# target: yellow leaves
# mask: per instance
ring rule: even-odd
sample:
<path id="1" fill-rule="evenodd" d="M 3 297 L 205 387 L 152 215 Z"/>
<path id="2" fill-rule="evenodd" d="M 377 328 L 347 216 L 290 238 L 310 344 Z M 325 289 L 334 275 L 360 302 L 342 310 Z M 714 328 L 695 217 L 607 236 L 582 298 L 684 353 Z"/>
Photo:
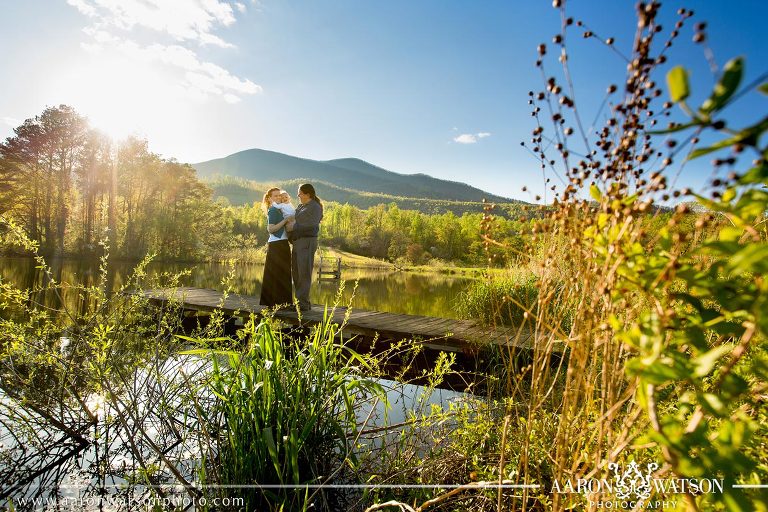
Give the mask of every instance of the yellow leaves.
<path id="1" fill-rule="evenodd" d="M 599 229 L 603 230 L 607 226 L 611 216 L 606 213 L 601 213 L 598 215 L 598 219 L 597 224 Z"/>
<path id="2" fill-rule="evenodd" d="M 600 202 L 602 198 L 602 194 L 600 190 L 597 186 L 597 185 L 593 183 L 593 184 L 590 185 L 590 190 L 589 188 L 590 195 L 595 201 Z"/>

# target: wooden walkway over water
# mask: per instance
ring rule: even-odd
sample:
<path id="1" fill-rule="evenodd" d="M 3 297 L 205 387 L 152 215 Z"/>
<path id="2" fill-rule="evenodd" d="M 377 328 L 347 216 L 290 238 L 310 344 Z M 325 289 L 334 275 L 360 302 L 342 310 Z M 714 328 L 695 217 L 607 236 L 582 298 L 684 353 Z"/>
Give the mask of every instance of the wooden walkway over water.
<path id="1" fill-rule="evenodd" d="M 519 366 L 526 364 L 531 360 L 534 338 L 528 330 L 507 326 L 487 327 L 475 320 L 463 320 L 373 311 L 354 308 L 350 311 L 343 307 L 337 307 L 332 313 L 332 321 L 343 326 L 342 334 L 344 343 L 360 353 L 382 353 L 401 340 L 409 340 L 409 345 L 419 344 L 424 350 L 406 360 L 388 359 L 380 369 L 390 378 L 404 378 L 415 384 L 427 383 L 429 369 L 433 368 L 441 352 L 451 352 L 455 355 L 454 372 L 448 374 L 438 387 L 460 391 L 482 392 L 492 381 L 487 374 L 488 362 L 495 359 L 486 357 L 489 349 L 497 348 L 508 349 L 516 361 L 527 361 Z M 258 297 L 235 294 L 224 295 L 216 290 L 187 287 L 146 290 L 139 293 L 160 308 L 174 303 L 189 315 L 184 328 L 194 328 L 201 317 L 220 309 L 232 328 L 252 314 L 260 315 L 265 307 L 259 304 Z M 274 312 L 274 316 L 285 324 L 288 329 L 304 330 L 322 322 L 326 313 L 323 307 L 314 306 L 312 310 L 299 313 L 294 309 Z M 562 345 L 559 341 L 554 352 L 562 353 Z"/>
<path id="2" fill-rule="evenodd" d="M 467 353 L 476 353 L 479 348 L 491 345 L 524 349 L 532 349 L 532 335 L 516 327 L 502 326 L 495 327 L 485 326 L 476 321 L 390 313 L 352 308 L 343 330 L 345 336 L 357 335 L 370 338 L 375 336 L 380 340 L 397 341 L 407 339 L 419 341 L 426 349 Z M 260 314 L 264 308 L 254 296 L 231 294 L 226 297 L 217 290 L 186 287 L 173 289 L 144 290 L 141 294 L 156 304 L 163 304 L 172 301 L 177 302 L 184 311 L 209 312 L 219 308 L 226 316 L 246 318 L 252 313 Z M 274 316 L 287 324 L 299 326 L 309 326 L 322 322 L 325 313 L 322 307 L 314 306 L 311 311 L 302 312 L 300 317 L 296 310 L 278 311 Z M 333 313 L 333 321 L 341 325 L 348 312 L 344 307 L 337 307 Z"/>

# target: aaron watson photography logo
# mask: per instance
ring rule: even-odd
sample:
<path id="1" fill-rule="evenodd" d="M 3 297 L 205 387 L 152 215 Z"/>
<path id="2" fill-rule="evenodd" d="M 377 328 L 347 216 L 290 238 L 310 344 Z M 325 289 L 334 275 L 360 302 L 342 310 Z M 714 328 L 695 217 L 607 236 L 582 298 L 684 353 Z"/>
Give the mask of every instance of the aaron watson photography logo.
<path id="1" fill-rule="evenodd" d="M 611 476 L 601 479 L 597 478 L 554 480 L 551 492 L 559 494 L 581 494 L 587 498 L 591 509 L 646 509 L 650 510 L 657 509 L 676 508 L 678 504 L 678 495 L 686 493 L 694 494 L 723 493 L 723 480 L 713 478 L 657 478 L 652 475 L 660 466 L 656 463 L 649 463 L 642 466 L 633 460 L 625 466 L 618 463 L 607 464 Z"/>

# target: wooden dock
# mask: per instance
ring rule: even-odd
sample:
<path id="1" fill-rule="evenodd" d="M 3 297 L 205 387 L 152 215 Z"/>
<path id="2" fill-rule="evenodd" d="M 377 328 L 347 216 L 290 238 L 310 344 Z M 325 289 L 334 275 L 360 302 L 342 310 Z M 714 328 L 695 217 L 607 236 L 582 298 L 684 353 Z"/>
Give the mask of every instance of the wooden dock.
<path id="1" fill-rule="evenodd" d="M 477 353 L 479 348 L 493 346 L 526 349 L 532 349 L 532 335 L 516 327 L 504 326 L 493 327 L 481 325 L 478 321 L 390 313 L 352 308 L 343 330 L 345 337 L 356 335 L 369 338 L 376 337 L 380 340 L 397 341 L 407 339 L 421 343 L 426 349 L 465 353 Z M 174 289 L 158 289 L 141 291 L 142 295 L 158 305 L 175 300 L 184 311 L 210 312 L 216 309 L 231 317 L 247 318 L 251 313 L 260 314 L 264 307 L 260 305 L 258 297 L 234 294 L 225 297 L 217 290 L 186 287 Z M 296 310 L 277 311 L 275 317 L 288 324 L 299 326 L 309 326 L 322 322 L 325 313 L 322 307 L 314 306 L 311 311 L 302 312 L 300 317 Z M 333 321 L 341 325 L 347 314 L 346 308 L 337 308 L 333 313 Z"/>
<path id="2" fill-rule="evenodd" d="M 419 381 L 422 369 L 431 368 L 440 352 L 453 352 L 456 356 L 455 369 L 459 372 L 482 372 L 485 364 L 481 355 L 483 350 L 495 346 L 511 349 L 517 357 L 529 358 L 533 344 L 533 337 L 528 330 L 507 326 L 491 327 L 482 325 L 477 321 L 391 313 L 353 308 L 349 313 L 343 306 L 328 312 L 334 322 L 344 326 L 342 333 L 345 342 L 358 352 L 381 352 L 403 339 L 420 344 L 424 349 L 418 361 L 410 361 L 406 376 Z M 235 324 L 237 318 L 246 319 L 252 314 L 259 315 L 265 307 L 259 304 L 259 298 L 246 295 L 230 294 L 225 298 L 220 291 L 201 288 L 147 289 L 139 293 L 157 306 L 164 306 L 171 303 L 195 317 L 219 310 Z M 300 317 L 296 310 L 277 311 L 273 316 L 292 328 L 303 329 L 322 322 L 325 314 L 324 308 L 316 305 L 309 311 L 301 312 Z M 455 376 L 442 387 L 465 391 L 470 385 L 460 374 Z M 394 364 L 387 371 L 389 375 L 400 375 L 401 368 Z M 475 383 L 470 386 L 476 390 L 481 386 Z"/>

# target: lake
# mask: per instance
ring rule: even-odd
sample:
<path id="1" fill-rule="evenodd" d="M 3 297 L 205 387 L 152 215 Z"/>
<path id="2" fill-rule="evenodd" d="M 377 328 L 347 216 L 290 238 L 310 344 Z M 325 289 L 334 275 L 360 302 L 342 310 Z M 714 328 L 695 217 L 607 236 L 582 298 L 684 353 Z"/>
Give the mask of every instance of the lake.
<path id="1" fill-rule="evenodd" d="M 342 304 L 347 304 L 354 295 L 353 308 L 408 314 L 452 318 L 458 318 L 455 305 L 457 296 L 473 282 L 473 278 L 431 273 L 418 273 L 363 268 L 357 269 L 342 269 L 342 275 L 345 285 L 342 295 Z M 186 286 L 223 290 L 227 281 L 234 293 L 259 296 L 264 265 L 239 263 L 231 266 L 219 263 L 203 263 L 191 264 L 151 262 L 148 267 L 148 274 L 177 273 L 187 270 L 191 273 L 181 279 L 181 285 Z M 10 282 L 22 289 L 31 289 L 44 283 L 45 276 L 34 260 L 27 258 L 1 258 L 0 263 L 0 279 Z M 58 283 L 93 285 L 99 280 L 98 262 L 80 260 L 56 259 L 49 262 L 52 276 Z M 317 304 L 333 304 L 339 288 L 339 280 L 314 280 L 311 291 L 311 301 Z M 109 267 L 107 288 L 114 291 L 127 281 L 135 265 L 124 262 L 116 262 Z M 76 290 L 65 290 L 60 297 L 44 297 L 46 305 L 56 307 L 67 306 L 72 311 L 78 311 L 84 299 Z"/>
<path id="2" fill-rule="evenodd" d="M 138 471 L 136 462 L 123 438 L 109 432 L 116 427 L 106 420 L 120 415 L 105 402 L 103 393 L 83 391 L 85 402 L 99 416 L 99 422 L 84 433 L 90 444 L 78 447 L 61 434 L 60 430 L 32 411 L 22 410 L 0 390 L 0 507 L 3 507 L 2 492 L 9 492 L 18 498 L 43 498 L 53 500 L 61 510 L 80 510 L 84 502 L 99 504 L 105 510 L 142 509 L 128 505 L 128 498 L 143 499 L 147 496 L 142 488 L 132 493 L 129 476 Z M 341 295 L 344 303 L 352 297 L 354 282 L 358 282 L 353 307 L 409 314 L 456 317 L 455 298 L 471 282 L 471 278 L 366 269 L 343 269 L 346 285 Z M 391 407 L 385 417 L 383 405 L 377 401 L 374 412 L 362 406 L 358 411 L 358 422 L 366 421 L 369 428 L 400 424 L 435 407 L 447 410 L 449 402 L 463 400 L 464 394 L 382 380 Z M 181 281 L 181 285 L 221 289 L 227 281 L 235 293 L 259 295 L 263 265 L 185 264 L 152 263 L 147 270 L 150 275 L 190 271 Z M 0 261 L 0 282 L 10 282 L 23 289 L 34 289 L 43 285 L 48 278 L 32 259 L 3 257 Z M 51 264 L 51 277 L 58 282 L 73 285 L 93 286 L 100 278 L 97 263 L 73 260 L 53 260 Z M 72 312 L 79 312 L 88 301 L 78 289 L 64 286 L 59 297 L 52 294 L 37 296 L 36 300 L 57 309 L 64 306 Z M 190 374 L 188 358 L 171 357 L 154 361 L 147 368 L 157 367 L 164 380 L 178 378 L 182 364 Z M 134 265 L 118 262 L 111 267 L 106 277 L 107 289 L 116 290 L 129 280 Z M 313 283 L 312 300 L 317 303 L 332 303 L 339 289 L 338 280 Z M 193 480 L 200 462 L 198 453 L 179 449 L 172 453 L 187 477 Z M 135 385 L 139 389 L 133 397 L 140 404 L 156 402 L 144 370 L 139 368 Z M 383 449 L 383 443 L 394 442 L 402 432 L 396 427 L 391 433 L 371 438 L 368 449 Z M 47 466 L 51 467 L 31 482 L 16 488 L 13 476 L 26 474 Z M 150 436 L 157 442 L 161 424 L 147 423 Z M 24 462 L 10 479 L 7 473 L 15 467 L 14 460 Z M 83 418 L 73 414 L 71 424 L 79 424 Z M 122 505 L 102 506 L 111 500 Z M 25 447 L 26 438 L 38 440 Z M 139 408 L 143 417 L 150 409 Z M 48 387 L 47 379 L 43 379 L 44 389 Z"/>

